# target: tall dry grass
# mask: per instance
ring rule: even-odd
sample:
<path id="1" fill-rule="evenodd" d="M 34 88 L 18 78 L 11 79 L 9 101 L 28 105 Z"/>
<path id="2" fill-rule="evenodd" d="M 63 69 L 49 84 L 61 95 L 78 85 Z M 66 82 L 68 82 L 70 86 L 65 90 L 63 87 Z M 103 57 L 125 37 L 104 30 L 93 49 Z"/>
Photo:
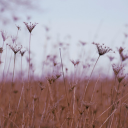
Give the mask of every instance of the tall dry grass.
<path id="1" fill-rule="evenodd" d="M 125 67 L 122 63 L 128 58 L 123 53 L 124 48 L 122 46 L 118 49 L 118 53 L 121 57 L 119 64 L 111 65 L 107 74 L 109 78 L 109 72 L 111 69 L 114 75 L 111 79 L 104 77 L 101 78 L 100 72 L 96 73 L 99 75 L 92 77 L 96 67 L 99 66 L 98 61 L 107 54 L 117 54 L 112 49 L 108 47 L 103 44 L 92 43 L 95 47 L 98 53 L 98 57 L 95 62 L 91 61 L 93 66 L 91 66 L 87 63 L 83 64 L 78 60 L 76 61 L 71 59 L 70 64 L 71 62 L 74 69 L 73 73 L 68 72 L 68 68 L 64 64 L 65 59 L 62 53 L 64 49 L 58 48 L 58 56 L 54 55 L 50 55 L 46 56 L 44 55 L 46 59 L 43 64 L 44 64 L 43 71 L 49 63 L 51 67 L 47 71 L 51 70 L 50 73 L 43 72 L 45 77 L 38 79 L 34 75 L 33 68 L 33 64 L 31 60 L 31 33 L 35 27 L 36 32 L 36 24 L 29 24 L 24 22 L 30 34 L 29 43 L 29 48 L 28 53 L 26 52 L 27 50 L 17 44 L 18 33 L 21 28 L 17 25 L 17 34 L 16 39 L 12 41 L 13 43 L 9 45 L 6 45 L 6 51 L 3 51 L 4 44 L 0 49 L 1 56 L 4 52 L 6 53 L 3 72 L 1 74 L 2 79 L 0 85 L 0 128 L 15 128 L 19 127 L 26 128 L 128 128 L 128 98 L 127 75 L 124 71 Z M 27 73 L 27 71 L 24 72 L 23 68 L 24 64 L 22 60 L 24 57 L 24 53 L 29 55 L 28 64 L 28 78 L 24 79 L 23 75 Z M 17 53 L 20 53 L 20 57 L 21 57 L 19 69 L 21 73 L 19 75 L 15 73 L 16 59 Z M 13 50 L 8 64 L 6 64 L 7 54 L 7 48 Z M 10 62 L 14 59 L 13 66 L 13 70 L 11 71 L 10 66 Z M 88 70 L 91 70 L 89 76 L 90 77 L 83 77 L 83 75 L 89 73 Z M 8 79 L 7 76 L 9 72 L 12 72 L 11 79 Z M 79 64 L 82 68 L 82 74 L 79 70 Z M 87 43 L 82 42 L 81 44 L 85 47 Z M 63 44 L 59 42 L 58 45 L 60 48 Z M 60 60 L 60 63 L 57 63 L 56 59 Z M 17 76 L 20 79 L 13 79 Z M 11 57 L 14 52 L 14 58 Z M 84 69 L 87 73 L 83 73 Z M 0 66 L 3 64 L 1 62 Z M 5 75 L 5 70 L 7 71 Z M 9 38 L 5 38 L 5 40 Z"/>

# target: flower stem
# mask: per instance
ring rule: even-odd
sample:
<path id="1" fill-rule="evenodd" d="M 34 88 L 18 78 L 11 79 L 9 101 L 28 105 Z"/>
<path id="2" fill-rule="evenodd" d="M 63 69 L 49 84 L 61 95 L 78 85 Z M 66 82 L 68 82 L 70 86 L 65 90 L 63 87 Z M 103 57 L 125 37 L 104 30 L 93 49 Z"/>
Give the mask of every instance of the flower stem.
<path id="1" fill-rule="evenodd" d="M 64 73 L 63 68 L 63 64 L 61 54 L 61 48 L 59 48 L 60 52 L 61 64 L 62 66 L 63 78 L 65 88 L 66 98 L 68 106 L 69 108 L 68 95 L 67 90 L 65 82 Z"/>
<path id="2" fill-rule="evenodd" d="M 89 79 L 85 88 L 84 93 L 82 97 L 82 102 L 84 99 L 84 97 L 89 84 L 92 74 L 97 63 L 100 57 L 100 55 L 97 59 L 95 64 L 90 75 Z"/>
<path id="3" fill-rule="evenodd" d="M 30 78 L 30 46 L 31 38 L 31 34 L 30 32 L 29 44 L 29 63 L 28 76 L 28 88 L 30 88 L 29 82 Z"/>
<path id="4" fill-rule="evenodd" d="M 12 88 L 13 86 L 14 76 L 15 64 L 16 54 L 14 52 L 14 65 L 13 70 L 12 83 Z"/>

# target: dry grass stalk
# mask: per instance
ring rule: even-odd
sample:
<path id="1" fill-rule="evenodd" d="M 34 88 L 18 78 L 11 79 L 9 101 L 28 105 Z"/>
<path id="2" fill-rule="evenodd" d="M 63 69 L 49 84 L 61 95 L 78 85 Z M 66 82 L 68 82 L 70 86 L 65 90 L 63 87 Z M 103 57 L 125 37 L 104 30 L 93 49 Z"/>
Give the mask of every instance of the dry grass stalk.
<path id="1" fill-rule="evenodd" d="M 51 85 L 52 84 L 51 81 L 52 83 L 51 78 L 50 80 L 49 78 L 47 83 L 50 95 L 50 98 L 53 105 L 55 103 L 54 100 L 52 92 Z M 59 119 L 55 108 L 53 112 L 53 113 L 55 117 L 55 121 L 57 122 L 56 125 L 57 128 L 60 128 L 60 124 Z"/>

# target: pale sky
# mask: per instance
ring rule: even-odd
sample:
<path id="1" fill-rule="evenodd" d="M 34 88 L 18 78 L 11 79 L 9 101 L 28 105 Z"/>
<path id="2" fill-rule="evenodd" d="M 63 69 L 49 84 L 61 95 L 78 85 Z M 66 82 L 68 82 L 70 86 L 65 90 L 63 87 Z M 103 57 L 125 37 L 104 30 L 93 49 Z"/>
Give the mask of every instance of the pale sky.
<path id="1" fill-rule="evenodd" d="M 35 11 L 26 12 L 24 11 L 19 15 L 24 16 L 25 14 L 33 16 L 32 17 L 31 22 L 35 22 L 39 23 L 35 28 L 32 33 L 32 36 L 31 49 L 34 53 L 34 61 L 37 62 L 36 67 L 40 66 L 42 60 L 41 57 L 43 53 L 44 55 L 45 36 L 44 25 L 46 25 L 51 28 L 50 29 L 49 35 L 53 38 L 51 40 L 47 46 L 49 50 L 45 53 L 45 57 L 52 52 L 58 54 L 59 54 L 59 47 L 57 48 L 55 52 L 54 49 L 51 49 L 50 46 L 59 40 L 63 42 L 67 42 L 70 40 L 66 40 L 66 36 L 69 35 L 71 36 L 70 43 L 71 44 L 69 48 L 70 50 L 70 54 L 67 58 L 67 60 L 72 59 L 82 59 L 82 61 L 85 61 L 85 58 L 79 58 L 77 54 L 81 51 L 81 47 L 78 48 L 79 40 L 84 41 L 88 43 L 92 43 L 94 41 L 100 43 L 104 43 L 108 46 L 112 47 L 114 50 L 116 46 L 117 46 L 121 45 L 124 39 L 124 33 L 128 33 L 128 26 L 127 28 L 123 25 L 128 24 L 128 1 L 126 0 L 43 0 L 41 1 L 40 2 L 40 7 L 44 10 L 41 12 Z M 24 25 L 23 22 L 26 19 L 22 19 L 16 23 L 21 26 L 23 28 L 20 32 L 19 34 L 19 38 L 22 39 L 22 44 L 27 47 L 28 45 L 29 34 Z M 89 45 L 89 47 L 85 48 L 85 53 L 89 54 L 90 56 L 95 58 L 96 54 L 96 49 L 92 48 L 88 48 L 93 46 Z M 66 61 L 67 64 L 70 65 L 69 62 Z M 38 73 L 40 69 L 37 69 Z M 23 35 L 25 35 L 24 37 L 23 39 Z M 62 52 L 64 53 L 63 49 Z M 108 64 L 109 62 L 105 63 Z M 127 43 L 126 46 L 128 46 Z M 117 61 L 118 62 L 119 58 Z"/>

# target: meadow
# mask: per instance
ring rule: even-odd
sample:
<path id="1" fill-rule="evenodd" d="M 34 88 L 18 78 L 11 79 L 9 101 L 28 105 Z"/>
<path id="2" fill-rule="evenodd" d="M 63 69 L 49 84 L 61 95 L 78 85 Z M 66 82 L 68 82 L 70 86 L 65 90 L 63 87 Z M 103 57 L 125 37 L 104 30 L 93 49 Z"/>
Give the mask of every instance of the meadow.
<path id="1" fill-rule="evenodd" d="M 92 41 L 92 45 L 97 49 L 98 57 L 95 61 L 91 61 L 92 65 L 87 64 L 83 65 L 79 60 L 69 60 L 73 68 L 73 72 L 68 75 L 68 68 L 64 64 L 65 59 L 62 54 L 63 50 L 62 48 L 58 47 L 59 54 L 58 56 L 52 55 L 46 55 L 45 65 L 43 71 L 50 62 L 51 68 L 49 73 L 44 72 L 43 77 L 37 80 L 34 74 L 33 65 L 31 51 L 31 42 L 32 38 L 31 36 L 37 24 L 23 22 L 29 34 L 29 38 L 28 42 L 29 48 L 25 49 L 22 45 L 17 44 L 18 34 L 20 31 L 20 26 L 16 26 L 17 30 L 17 35 L 14 37 L 9 37 L 6 32 L 1 30 L 1 37 L 3 42 L 0 42 L 0 66 L 3 66 L 3 69 L 1 73 L 0 90 L 0 127 L 3 128 L 128 128 L 128 86 L 127 88 L 128 80 L 127 74 L 124 68 L 128 69 L 124 63 L 127 60 L 128 56 L 124 54 L 124 49 L 123 45 L 118 48 L 116 52 L 111 48 L 103 44 L 99 44 Z M 116 64 L 112 64 L 110 69 L 114 73 L 112 78 L 105 77 L 103 78 L 100 73 L 96 76 L 92 77 L 96 66 L 98 66 L 99 59 L 107 54 L 115 54 L 118 53 L 120 58 L 120 63 Z M 17 53 L 21 54 L 20 55 L 20 63 L 18 67 L 20 73 L 16 74 L 15 69 L 17 63 L 16 62 Z M 28 68 L 26 71 L 22 70 L 24 65 L 23 59 L 25 54 L 28 54 L 27 62 Z M 13 51 L 9 59 L 6 55 L 7 51 L 7 47 Z M 12 44 L 5 43 L 5 42 L 9 38 L 12 40 Z M 80 42 L 80 45 L 86 47 L 86 42 Z M 80 73 L 78 66 L 81 65 L 81 68 L 84 74 Z M 10 64 L 12 60 L 13 66 L 12 71 L 10 68 Z M 115 58 L 109 56 L 110 62 Z M 86 71 L 89 76 L 84 78 Z M 60 60 L 59 64 L 57 63 L 56 59 Z M 6 76 L 11 72 L 9 78 Z M 20 79 L 15 79 L 16 75 Z M 5 54 L 4 58 L 1 57 Z M 6 63 L 7 59 L 10 60 Z M 48 28 L 45 29 L 48 31 Z M 124 37 L 127 38 L 127 35 Z M 105 73 L 109 76 L 109 74 Z"/>

